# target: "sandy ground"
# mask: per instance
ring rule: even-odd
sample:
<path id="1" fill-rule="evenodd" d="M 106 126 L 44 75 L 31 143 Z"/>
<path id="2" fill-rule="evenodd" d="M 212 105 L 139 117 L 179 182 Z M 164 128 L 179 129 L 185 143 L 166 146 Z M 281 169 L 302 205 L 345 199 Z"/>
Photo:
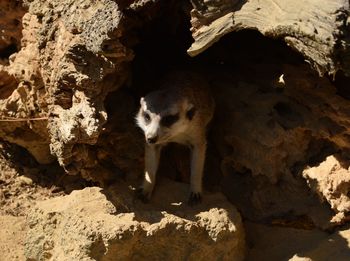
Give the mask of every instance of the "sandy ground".
<path id="1" fill-rule="evenodd" d="M 33 181 L 41 182 L 44 185 L 44 180 L 39 180 L 39 173 L 38 169 L 30 168 L 30 162 L 23 160 L 23 166 L 15 166 L 13 163 L 16 152 L 7 151 L 6 144 L 0 144 L 0 247 L 1 251 L 0 258 L 1 261 L 19 260 L 25 260 L 24 253 L 24 240 L 26 232 L 25 217 L 26 212 L 34 205 L 36 201 L 43 200 L 53 197 L 62 193 L 63 192 L 54 193 L 56 187 L 52 186 L 42 186 Z"/>
<path id="2" fill-rule="evenodd" d="M 0 261 L 23 260 L 25 260 L 24 251 L 24 240 L 26 232 L 25 217 L 23 216 L 16 216 L 18 217 L 7 215 L 0 215 L 0 248 L 2 253 L 0 257 Z"/>
<path id="3" fill-rule="evenodd" d="M 14 146 L 9 147 L 6 143 L 0 143 L 0 251 L 0 261 L 25 260 L 24 255 L 24 249 L 23 245 L 26 232 L 25 218 L 28 211 L 33 207 L 36 202 L 66 194 L 73 190 L 85 187 L 88 183 L 79 178 L 67 176 L 55 165 L 42 167 L 38 167 L 29 155 Z"/>

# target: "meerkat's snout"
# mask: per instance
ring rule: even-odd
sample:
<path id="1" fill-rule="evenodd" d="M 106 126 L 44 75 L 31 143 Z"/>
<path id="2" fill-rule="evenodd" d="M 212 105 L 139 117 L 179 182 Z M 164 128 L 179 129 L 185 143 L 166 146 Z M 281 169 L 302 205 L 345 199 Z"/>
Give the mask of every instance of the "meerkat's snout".
<path id="1" fill-rule="evenodd" d="M 151 137 L 146 137 L 146 141 L 150 144 L 153 144 L 157 142 L 158 138 L 158 136 L 155 136 Z"/>

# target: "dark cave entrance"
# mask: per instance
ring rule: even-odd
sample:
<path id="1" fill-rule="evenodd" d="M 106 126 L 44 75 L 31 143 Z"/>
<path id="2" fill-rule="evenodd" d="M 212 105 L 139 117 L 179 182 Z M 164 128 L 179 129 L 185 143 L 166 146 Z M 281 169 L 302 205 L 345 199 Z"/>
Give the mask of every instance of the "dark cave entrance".
<path id="1" fill-rule="evenodd" d="M 143 145 L 143 136 L 133 120 L 138 108 L 140 98 L 152 90 L 156 90 L 160 79 L 168 72 L 174 70 L 186 70 L 198 72 L 207 78 L 214 92 L 218 86 L 223 87 L 236 88 L 241 81 L 246 84 L 259 85 L 258 92 L 263 93 L 276 93 L 283 96 L 283 92 L 272 84 L 282 73 L 283 64 L 291 64 L 296 65 L 305 64 L 303 57 L 291 49 L 281 40 L 276 40 L 265 37 L 255 30 L 245 30 L 228 34 L 203 53 L 193 58 L 187 54 L 187 50 L 193 41 L 190 30 L 190 5 L 185 1 L 175 3 L 173 8 L 162 8 L 163 12 L 140 28 L 133 32 L 138 38 L 138 44 L 132 47 L 135 53 L 131 68 L 131 84 L 112 93 L 106 100 L 106 107 L 110 120 L 117 117 L 115 113 L 116 105 L 122 103 L 125 98 L 120 98 L 127 96 L 129 101 L 133 100 L 133 107 L 126 116 L 130 118 L 129 126 L 133 126 L 136 130 L 138 145 Z M 221 163 L 226 153 L 237 153 L 233 147 L 218 148 L 214 141 L 216 136 L 222 134 L 218 127 L 224 119 L 219 115 L 225 115 L 227 104 L 219 104 L 208 134 L 207 169 L 204 182 L 207 188 L 211 189 L 219 187 L 222 174 Z M 186 175 L 180 174 L 178 170 L 171 171 L 167 170 L 171 177 L 180 180 L 186 180 Z M 175 155 L 188 155 L 183 159 L 189 161 L 189 153 L 183 150 L 177 153 L 164 152 L 166 158 Z M 245 172 L 247 168 L 240 168 L 231 171 Z M 276 114 L 280 106 L 275 106 Z M 296 113 L 287 108 L 290 114 Z M 189 166 L 189 162 L 184 165 Z"/>
<path id="2" fill-rule="evenodd" d="M 140 97 L 157 88 L 159 80 L 170 70 L 189 70 L 198 72 L 209 81 L 217 104 L 216 113 L 208 131 L 208 146 L 204 179 L 204 188 L 208 191 L 222 190 L 227 197 L 241 210 L 243 217 L 252 220 L 261 220 L 278 213 L 291 211 L 298 202 L 291 193 L 286 196 L 291 198 L 290 206 L 282 207 L 286 203 L 279 199 L 288 183 L 292 180 L 297 186 L 296 191 L 306 197 L 309 203 L 318 201 L 309 192 L 304 180 L 300 176 L 300 169 L 310 161 L 314 161 L 327 153 L 337 152 L 337 147 L 328 141 L 314 136 L 309 130 L 298 132 L 298 127 L 305 128 L 303 113 L 307 110 L 291 97 L 285 94 L 286 90 L 280 87 L 278 81 L 283 74 L 285 65 L 305 69 L 312 77 L 317 78 L 317 74 L 307 64 L 302 56 L 290 48 L 281 40 L 268 38 L 253 30 L 245 30 L 228 34 L 203 53 L 192 58 L 186 52 L 193 40 L 191 36 L 188 9 L 180 7 L 169 10 L 156 18 L 135 33 L 139 38 L 138 44 L 133 47 L 135 55 L 131 68 L 132 81 L 130 85 L 124 87 L 113 93 L 107 98 L 106 105 L 110 123 L 123 116 L 128 127 L 121 130 L 123 124 L 114 124 L 118 129 L 115 133 L 122 131 L 132 133 L 138 152 L 138 174 L 141 179 L 143 168 L 142 162 L 144 139 L 142 133 L 136 126 L 134 118 L 138 109 Z M 167 176 L 174 180 L 189 182 L 189 151 L 182 147 L 171 146 L 162 153 L 164 167 L 160 166 L 158 175 Z M 262 193 L 267 195 L 262 203 L 263 210 L 257 210 L 250 198 L 252 193 Z M 121 115 L 117 113 L 117 106 L 127 102 L 128 112 Z M 272 145 L 274 140 L 263 141 L 274 134 L 280 141 L 280 145 Z M 285 176 L 279 171 L 287 168 L 293 174 Z M 282 137 L 286 134 L 291 135 L 296 140 L 288 141 Z M 276 205 L 276 211 L 268 210 L 270 205 Z M 307 140 L 303 146 L 297 146 L 303 139 Z M 252 174 L 255 170 L 263 172 L 257 176 Z M 176 166 L 180 160 L 181 166 Z M 270 158 L 276 157 L 275 162 Z M 296 150 L 301 150 L 300 155 Z M 124 153 L 121 151 L 112 153 Z M 256 156 L 254 151 L 256 145 Z M 113 164 L 118 168 L 118 164 Z"/>
<path id="3" fill-rule="evenodd" d="M 244 30 L 231 33 L 223 37 L 216 43 L 204 52 L 195 57 L 191 57 L 187 54 L 187 50 L 191 45 L 193 41 L 190 30 L 191 26 L 190 21 L 189 7 L 186 8 L 180 5 L 180 7 L 169 10 L 155 19 L 149 24 L 138 32 L 139 40 L 139 44 L 134 47 L 135 57 L 132 63 L 132 88 L 139 96 L 155 89 L 157 89 L 156 84 L 163 75 L 172 70 L 193 70 L 208 75 L 218 73 L 235 74 L 245 76 L 245 79 L 250 81 L 255 79 L 253 77 L 256 73 L 259 77 L 263 74 L 274 79 L 276 75 L 281 74 L 281 68 L 283 64 L 305 64 L 303 57 L 299 54 L 291 49 L 281 40 L 271 39 L 266 37 L 254 30 Z M 272 67 L 259 71 L 253 67 L 257 64 L 268 64 Z"/>

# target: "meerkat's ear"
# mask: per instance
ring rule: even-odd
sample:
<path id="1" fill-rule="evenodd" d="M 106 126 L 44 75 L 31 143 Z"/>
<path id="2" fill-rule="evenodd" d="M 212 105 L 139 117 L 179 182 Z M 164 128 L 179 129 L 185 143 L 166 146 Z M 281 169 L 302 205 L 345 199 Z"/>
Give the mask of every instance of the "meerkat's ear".
<path id="1" fill-rule="evenodd" d="M 144 97 L 141 97 L 140 100 L 140 105 L 143 106 L 144 102 Z"/>
<path id="2" fill-rule="evenodd" d="M 187 109 L 186 116 L 189 120 L 192 120 L 195 114 L 196 110 L 196 109 L 193 104 L 189 104 Z"/>

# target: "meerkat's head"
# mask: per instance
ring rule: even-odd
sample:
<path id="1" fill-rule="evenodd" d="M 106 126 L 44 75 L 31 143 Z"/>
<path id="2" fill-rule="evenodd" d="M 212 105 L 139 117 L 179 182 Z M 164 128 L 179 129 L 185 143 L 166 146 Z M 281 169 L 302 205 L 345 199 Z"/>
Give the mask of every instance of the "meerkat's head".
<path id="1" fill-rule="evenodd" d="M 152 93 L 140 99 L 140 108 L 136 117 L 137 125 L 143 130 L 147 144 L 160 144 L 172 141 L 172 138 L 186 131 L 195 113 L 195 107 L 186 100 L 177 100 L 174 96 L 169 99 L 168 95 L 160 95 L 157 93 Z"/>

